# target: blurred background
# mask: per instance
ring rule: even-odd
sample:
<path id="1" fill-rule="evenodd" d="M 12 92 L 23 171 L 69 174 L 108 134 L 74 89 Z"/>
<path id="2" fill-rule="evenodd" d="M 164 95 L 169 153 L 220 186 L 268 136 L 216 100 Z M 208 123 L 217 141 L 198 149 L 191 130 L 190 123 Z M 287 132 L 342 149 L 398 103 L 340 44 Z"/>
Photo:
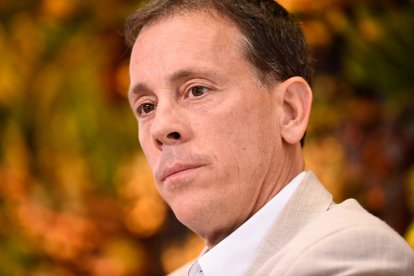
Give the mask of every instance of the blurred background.
<path id="1" fill-rule="evenodd" d="M 0 0 L 0 275 L 163 275 L 196 256 L 203 247 L 202 242 L 178 223 L 171 212 L 158 195 L 137 141 L 137 127 L 127 102 L 129 52 L 123 42 L 122 30 L 126 17 L 142 5 L 140 0 L 124 0 Z M 414 131 L 414 1 L 282 0 L 282 4 L 300 19 L 315 60 L 316 70 L 314 84 L 315 101 L 305 148 L 307 166 L 316 172 L 338 201 L 351 197 L 357 198 L 368 210 L 388 223 L 414 246 L 414 165 L 413 161 Z"/>

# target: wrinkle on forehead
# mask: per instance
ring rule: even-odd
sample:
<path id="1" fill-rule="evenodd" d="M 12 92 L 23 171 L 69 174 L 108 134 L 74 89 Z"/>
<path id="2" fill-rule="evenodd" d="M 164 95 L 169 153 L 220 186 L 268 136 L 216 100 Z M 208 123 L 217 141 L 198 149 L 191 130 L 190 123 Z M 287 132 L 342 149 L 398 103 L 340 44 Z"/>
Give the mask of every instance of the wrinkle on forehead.
<path id="1" fill-rule="evenodd" d="M 160 72 L 160 65 L 162 70 L 171 74 L 177 73 L 172 68 L 177 69 L 176 64 L 180 63 L 181 69 L 192 68 L 199 68 L 195 71 L 206 70 L 212 70 L 211 65 L 216 64 L 220 67 L 225 67 L 232 63 L 233 60 L 241 60 L 246 63 L 253 73 L 254 68 L 243 55 L 241 49 L 242 40 L 242 35 L 236 26 L 228 20 L 221 18 L 213 17 L 206 13 L 194 12 L 179 16 L 177 15 L 159 20 L 157 24 L 154 23 L 145 27 L 138 37 L 133 48 L 130 66 L 130 75 L 134 79 L 132 71 L 139 72 L 147 74 L 151 72 L 155 73 Z M 175 58 L 181 55 L 186 55 L 192 58 L 185 60 L 178 60 Z M 147 65 L 156 64 L 157 68 L 148 67 L 142 68 L 143 61 Z M 159 55 L 155 53 L 164 53 Z"/>
<path id="2" fill-rule="evenodd" d="M 199 15 L 202 21 L 205 15 L 213 20 L 221 23 L 221 27 L 220 31 L 225 33 L 225 39 L 217 40 L 217 43 L 222 45 L 225 43 L 234 43 L 235 48 L 240 56 L 247 62 L 252 65 L 252 68 L 257 71 L 254 65 L 248 60 L 246 53 L 247 45 L 245 36 L 234 22 L 232 22 L 230 18 L 216 10 L 215 6 L 197 6 L 193 7 L 185 5 L 182 9 L 179 7 L 168 10 L 166 13 L 163 13 L 153 19 L 144 25 L 137 37 L 134 45 L 133 50 L 142 33 L 153 26 L 161 22 L 170 20 L 176 17 L 194 17 Z M 235 30 L 231 33 L 235 34 L 234 39 L 229 39 L 231 38 L 229 30 Z"/>

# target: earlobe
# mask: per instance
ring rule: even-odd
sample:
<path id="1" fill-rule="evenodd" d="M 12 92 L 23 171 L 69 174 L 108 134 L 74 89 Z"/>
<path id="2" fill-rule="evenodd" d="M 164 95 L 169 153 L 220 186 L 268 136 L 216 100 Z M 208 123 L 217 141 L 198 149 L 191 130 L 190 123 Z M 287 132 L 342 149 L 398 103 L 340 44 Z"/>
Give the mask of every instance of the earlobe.
<path id="1" fill-rule="evenodd" d="M 300 142 L 306 130 L 308 124 L 312 101 L 312 91 L 308 83 L 302 77 L 292 77 L 281 83 L 279 87 L 279 93 L 282 93 L 283 98 L 282 109 L 282 115 L 280 118 L 280 123 L 281 135 L 284 141 L 290 144 L 296 144 Z"/>

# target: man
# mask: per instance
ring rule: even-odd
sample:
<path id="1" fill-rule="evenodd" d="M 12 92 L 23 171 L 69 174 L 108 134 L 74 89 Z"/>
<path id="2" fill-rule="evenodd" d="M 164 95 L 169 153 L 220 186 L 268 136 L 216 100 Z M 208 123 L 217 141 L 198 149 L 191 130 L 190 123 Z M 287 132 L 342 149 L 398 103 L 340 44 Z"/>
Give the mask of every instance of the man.
<path id="1" fill-rule="evenodd" d="M 282 7 L 271 0 L 155 0 L 132 15 L 126 25 L 126 40 L 132 48 L 130 67 L 131 86 L 128 98 L 139 124 L 139 141 L 155 178 L 159 192 L 181 222 L 205 240 L 206 249 L 197 260 L 176 271 L 174 275 L 348 275 L 354 274 L 385 275 L 414 275 L 414 254 L 410 247 L 383 222 L 369 214 L 352 199 L 336 205 L 329 194 L 311 172 L 305 172 L 301 143 L 307 127 L 312 101 L 312 92 L 310 87 L 311 67 L 302 32 Z"/>

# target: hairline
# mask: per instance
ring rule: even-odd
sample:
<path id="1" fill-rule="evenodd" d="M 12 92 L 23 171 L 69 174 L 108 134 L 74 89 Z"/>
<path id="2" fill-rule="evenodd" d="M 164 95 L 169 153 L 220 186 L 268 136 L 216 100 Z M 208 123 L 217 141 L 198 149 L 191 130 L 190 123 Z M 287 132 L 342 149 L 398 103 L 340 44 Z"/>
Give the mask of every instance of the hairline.
<path id="1" fill-rule="evenodd" d="M 220 11 L 217 6 L 212 4 L 201 6 L 202 5 L 191 6 L 185 5 L 173 6 L 150 18 L 140 25 L 136 32 L 133 43 L 131 40 L 128 44 L 131 50 L 143 29 L 163 20 L 170 17 L 188 15 L 202 13 L 215 17 L 223 22 L 230 24 L 238 30 L 239 38 L 236 42 L 236 47 L 239 52 L 241 57 L 252 67 L 252 71 L 256 77 L 257 83 L 260 87 L 266 87 L 268 88 L 275 84 L 280 82 L 280 77 L 275 72 L 269 73 L 264 72 L 252 62 L 250 56 L 254 54 L 254 51 L 252 43 L 248 37 L 243 31 L 241 27 L 228 15 Z"/>

